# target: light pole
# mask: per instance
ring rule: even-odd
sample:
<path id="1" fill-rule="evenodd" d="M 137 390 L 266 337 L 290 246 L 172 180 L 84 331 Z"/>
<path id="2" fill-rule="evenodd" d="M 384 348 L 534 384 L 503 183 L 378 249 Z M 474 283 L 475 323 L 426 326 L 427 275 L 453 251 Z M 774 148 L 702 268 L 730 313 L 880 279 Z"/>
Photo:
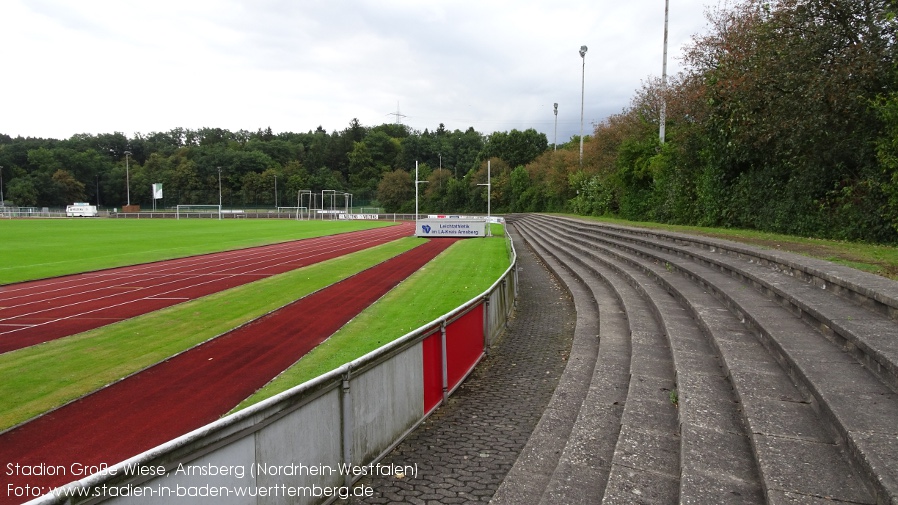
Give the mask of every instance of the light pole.
<path id="1" fill-rule="evenodd" d="M 130 206 L 130 191 L 129 168 L 129 158 L 132 153 L 129 151 L 125 151 L 124 153 L 126 157 L 126 182 L 127 190 L 126 188 L 127 198 L 127 205 Z"/>
<path id="2" fill-rule="evenodd" d="M 557 151 L 557 123 L 558 107 L 558 103 L 554 103 L 554 114 L 555 118 L 554 137 L 554 142 L 553 140 L 554 147 L 554 151 Z"/>
<path id="3" fill-rule="evenodd" d="M 274 177 L 274 181 L 275 201 L 275 207 L 277 211 L 278 205 L 278 201 L 277 182 L 277 176 L 275 173 Z"/>
<path id="4" fill-rule="evenodd" d="M 418 185 L 422 183 L 426 183 L 429 181 L 422 181 L 418 179 L 419 175 L 418 170 L 418 162 L 416 159 L 415 166 L 415 214 L 416 232 L 417 234 L 419 199 L 419 192 Z"/>
<path id="5" fill-rule="evenodd" d="M 486 235 L 491 237 L 491 160 L 488 160 L 488 167 L 487 182 L 484 184 L 477 184 L 480 186 L 487 186 L 488 202 L 488 213 L 486 225 Z"/>
<path id="6" fill-rule="evenodd" d="M 666 116 L 666 92 L 667 70 L 668 27 L 669 0 L 665 0 L 665 17 L 664 26 L 663 49 L 663 63 L 662 67 L 661 98 L 660 124 L 659 131 L 659 139 L 661 144 L 665 144 Z"/>
<path id="7" fill-rule="evenodd" d="M 5 206 L 5 200 L 3 196 L 3 183 L 2 174 L 3 166 L 0 166 L 0 206 Z"/>
<path id="8" fill-rule="evenodd" d="M 583 62 L 582 65 L 581 94 L 581 114 L 580 137 L 580 147 L 579 160 L 580 166 L 582 169 L 583 159 L 583 130 L 584 114 L 585 92 L 585 55 L 588 49 L 586 45 L 582 45 L 579 51 Z"/>
<path id="9" fill-rule="evenodd" d="M 221 172 L 222 169 L 219 165 L 217 168 L 218 173 L 219 191 L 219 219 L 221 219 L 221 213 L 223 201 L 222 198 L 222 193 Z"/>

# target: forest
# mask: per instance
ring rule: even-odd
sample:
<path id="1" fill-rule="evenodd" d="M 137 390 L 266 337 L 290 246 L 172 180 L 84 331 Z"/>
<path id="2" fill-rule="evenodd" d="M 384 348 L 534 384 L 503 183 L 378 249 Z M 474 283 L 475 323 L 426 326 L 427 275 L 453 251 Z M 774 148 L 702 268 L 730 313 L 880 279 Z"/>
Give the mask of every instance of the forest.
<path id="1" fill-rule="evenodd" d="M 220 175 L 222 204 L 226 207 L 257 207 L 296 206 L 299 190 L 351 192 L 354 206 L 378 206 L 389 212 L 414 211 L 414 174 L 417 161 L 421 183 L 421 211 L 486 212 L 486 190 L 474 183 L 486 181 L 486 171 L 479 177 L 477 168 L 492 158 L 498 170 L 508 165 L 505 159 L 523 167 L 547 149 L 547 138 L 534 130 L 501 132 L 484 135 L 470 128 L 466 131 L 447 131 L 442 125 L 434 131 L 415 132 L 405 125 L 392 123 L 367 128 L 354 119 L 344 130 L 328 133 L 321 128 L 307 133 L 273 133 L 271 129 L 233 132 L 220 128 L 182 129 L 129 137 L 119 132 L 98 135 L 82 134 L 63 140 L 0 136 L 0 162 L 6 182 L 5 197 L 9 205 L 58 207 L 82 201 L 110 208 L 120 207 L 128 203 L 152 208 L 151 184 L 162 183 L 164 197 L 156 204 L 165 208 L 180 204 L 218 204 Z"/>
<path id="2" fill-rule="evenodd" d="M 128 136 L 121 133 L 76 136 L 63 140 L 0 136 L 0 167 L 7 200 L 22 206 L 59 206 L 83 200 L 111 208 L 130 202 L 151 206 L 150 184 L 163 183 L 163 205 L 217 203 L 219 168 L 225 207 L 295 206 L 297 191 L 331 189 L 352 193 L 355 206 L 377 206 L 388 212 L 414 211 L 415 165 L 418 161 L 422 212 L 486 213 L 487 163 L 491 168 L 490 202 L 494 213 L 540 211 L 616 216 L 631 220 L 755 229 L 808 236 L 898 244 L 898 72 L 896 54 L 897 0 L 744 0 L 724 3 L 707 11 L 708 32 L 695 35 L 681 56 L 685 70 L 666 79 L 646 78 L 623 111 L 605 119 L 585 138 L 583 159 L 579 159 L 579 137 L 554 147 L 536 130 L 485 133 L 444 129 L 418 131 L 400 123 L 365 127 L 353 119 L 343 131 L 274 134 L 270 129 L 232 132 L 216 128 L 181 129 Z M 665 119 L 665 138 L 658 135 L 663 110 Z"/>

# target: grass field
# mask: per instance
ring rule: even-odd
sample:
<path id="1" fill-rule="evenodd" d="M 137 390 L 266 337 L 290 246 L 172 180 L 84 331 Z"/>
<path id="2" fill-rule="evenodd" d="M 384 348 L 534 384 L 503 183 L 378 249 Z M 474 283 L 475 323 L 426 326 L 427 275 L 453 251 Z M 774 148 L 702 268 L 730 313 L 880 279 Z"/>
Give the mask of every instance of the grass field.
<path id="1" fill-rule="evenodd" d="M 208 219 L 177 220 L 165 219 L 15 219 L 0 221 L 0 285 L 27 280 L 50 277 L 200 254 L 334 234 L 391 225 L 389 222 L 367 221 L 324 221 Z"/>

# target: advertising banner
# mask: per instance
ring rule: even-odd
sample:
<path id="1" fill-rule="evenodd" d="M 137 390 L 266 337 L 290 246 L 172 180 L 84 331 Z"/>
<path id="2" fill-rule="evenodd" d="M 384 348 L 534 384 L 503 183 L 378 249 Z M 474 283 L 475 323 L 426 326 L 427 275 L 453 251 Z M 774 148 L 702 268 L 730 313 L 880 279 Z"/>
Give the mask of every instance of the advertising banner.
<path id="1" fill-rule="evenodd" d="M 486 233 L 485 219 L 481 218 L 465 219 L 438 218 L 436 219 L 421 219 L 416 222 L 416 236 L 432 238 L 441 237 L 484 237 Z"/>

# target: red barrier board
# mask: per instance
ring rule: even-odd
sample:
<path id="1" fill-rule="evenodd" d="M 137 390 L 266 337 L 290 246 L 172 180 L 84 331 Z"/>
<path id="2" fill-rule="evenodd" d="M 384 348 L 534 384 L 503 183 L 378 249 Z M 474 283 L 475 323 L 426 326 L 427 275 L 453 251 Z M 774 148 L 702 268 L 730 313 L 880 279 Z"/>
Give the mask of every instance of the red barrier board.
<path id="1" fill-rule="evenodd" d="M 448 386 L 450 390 L 454 388 L 477 362 L 484 350 L 484 339 L 483 316 L 484 304 L 480 304 L 448 326 L 447 331 Z"/>

